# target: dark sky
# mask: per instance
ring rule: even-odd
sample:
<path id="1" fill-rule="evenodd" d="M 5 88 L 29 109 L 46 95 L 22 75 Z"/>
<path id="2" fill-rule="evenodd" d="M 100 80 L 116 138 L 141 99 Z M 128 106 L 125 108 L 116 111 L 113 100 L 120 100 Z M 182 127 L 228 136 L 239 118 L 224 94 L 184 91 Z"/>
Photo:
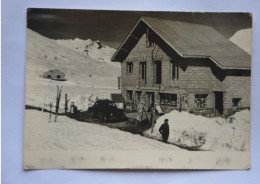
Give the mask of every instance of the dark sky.
<path id="1" fill-rule="evenodd" d="M 211 26 L 217 30 L 227 38 L 231 37 L 238 30 L 252 27 L 252 19 L 249 13 L 194 13 L 190 12 L 186 13 L 180 12 L 160 12 L 126 11 L 114 11 L 92 10 L 73 10 L 51 9 L 28 9 L 27 18 L 27 27 L 47 37 L 55 39 L 73 39 L 77 37 L 83 39 L 99 40 L 105 44 L 109 45 L 111 47 L 117 48 L 127 35 L 139 19 L 140 17 L 145 16 L 160 18 L 179 21 L 202 24 Z"/>

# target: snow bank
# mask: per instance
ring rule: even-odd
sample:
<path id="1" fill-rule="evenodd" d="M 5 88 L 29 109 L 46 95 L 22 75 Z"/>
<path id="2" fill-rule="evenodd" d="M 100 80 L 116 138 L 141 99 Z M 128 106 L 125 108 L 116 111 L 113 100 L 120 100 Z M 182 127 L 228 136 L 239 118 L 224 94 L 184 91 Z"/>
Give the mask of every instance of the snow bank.
<path id="1" fill-rule="evenodd" d="M 235 122 L 239 122 L 250 123 L 250 111 L 248 110 L 242 110 L 244 111 L 237 112 L 233 115 L 230 117 L 233 118 L 233 122 L 235 119 Z"/>
<path id="2" fill-rule="evenodd" d="M 231 117 L 233 120 L 230 124 L 230 121 L 223 118 L 208 118 L 198 115 L 191 114 L 186 112 L 173 111 L 160 117 L 157 121 L 155 125 L 153 133 L 152 134 L 150 129 L 142 133 L 146 136 L 159 140 L 162 140 L 159 130 L 160 127 L 166 118 L 169 119 L 170 134 L 169 137 L 168 142 L 189 147 L 195 147 L 201 145 L 200 149 L 205 150 L 240 150 L 242 151 L 249 150 L 249 130 L 250 110 L 244 110 L 237 113 Z"/>
<path id="3" fill-rule="evenodd" d="M 89 95 L 85 94 L 87 95 L 79 95 L 74 97 L 70 99 L 70 102 L 74 102 L 74 105 L 78 107 L 76 108 L 81 111 L 85 111 L 88 110 L 89 107 L 93 106 L 95 102 L 98 98 L 97 96 L 96 98 L 96 96 L 92 94 L 93 95 Z"/>

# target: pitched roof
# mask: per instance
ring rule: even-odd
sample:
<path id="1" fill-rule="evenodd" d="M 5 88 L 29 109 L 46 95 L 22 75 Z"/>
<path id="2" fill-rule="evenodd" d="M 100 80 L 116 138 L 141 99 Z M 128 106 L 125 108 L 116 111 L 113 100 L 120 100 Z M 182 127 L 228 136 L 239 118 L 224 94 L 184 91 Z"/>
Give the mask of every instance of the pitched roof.
<path id="1" fill-rule="evenodd" d="M 53 69 L 55 70 L 50 70 L 46 72 L 43 73 L 45 74 L 49 73 L 47 74 L 52 73 L 56 73 L 65 74 L 65 73 L 57 69 Z"/>
<path id="2" fill-rule="evenodd" d="M 243 50 L 222 35 L 210 26 L 195 24 L 188 23 L 176 21 L 168 20 L 146 17 L 142 17 L 130 33 L 126 39 L 112 58 L 115 61 L 116 55 L 123 46 L 125 42 L 140 22 L 144 22 L 150 28 L 173 49 L 181 56 L 185 58 L 209 58 L 221 68 L 224 69 L 251 69 L 251 56 Z"/>

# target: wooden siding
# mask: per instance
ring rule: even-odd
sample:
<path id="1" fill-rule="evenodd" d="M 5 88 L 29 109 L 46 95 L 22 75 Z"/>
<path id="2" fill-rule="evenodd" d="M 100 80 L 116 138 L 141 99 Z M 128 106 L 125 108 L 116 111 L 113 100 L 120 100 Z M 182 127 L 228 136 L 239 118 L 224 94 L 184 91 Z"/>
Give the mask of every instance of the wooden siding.
<path id="1" fill-rule="evenodd" d="M 241 106 L 248 107 L 250 106 L 250 86 L 251 76 L 226 76 L 224 71 L 219 68 L 208 59 L 184 59 L 176 55 L 172 55 L 169 57 L 164 50 L 155 43 L 155 46 L 149 47 L 146 46 L 146 35 L 144 34 L 123 62 L 121 66 L 122 84 L 122 93 L 125 98 L 128 99 L 127 90 L 139 91 L 150 91 L 155 92 L 155 103 L 158 103 L 159 97 L 159 93 L 168 93 L 181 94 L 186 93 L 187 97 L 186 104 L 182 104 L 184 109 L 187 108 L 195 108 L 195 94 L 207 94 L 206 103 L 207 108 L 215 108 L 215 96 L 214 91 L 218 91 L 223 92 L 223 105 L 224 109 L 232 107 L 232 98 L 241 98 Z M 153 61 L 162 61 L 162 77 L 161 84 L 155 84 L 155 65 Z M 140 62 L 146 62 L 146 68 L 147 82 L 145 84 L 140 81 Z M 172 62 L 179 66 L 179 78 L 172 80 L 172 70 L 171 66 Z M 133 72 L 129 74 L 127 72 L 127 62 L 133 62 Z M 155 87 L 160 86 L 164 88 L 157 91 Z M 140 87 L 148 87 L 148 88 L 141 90 Z"/>

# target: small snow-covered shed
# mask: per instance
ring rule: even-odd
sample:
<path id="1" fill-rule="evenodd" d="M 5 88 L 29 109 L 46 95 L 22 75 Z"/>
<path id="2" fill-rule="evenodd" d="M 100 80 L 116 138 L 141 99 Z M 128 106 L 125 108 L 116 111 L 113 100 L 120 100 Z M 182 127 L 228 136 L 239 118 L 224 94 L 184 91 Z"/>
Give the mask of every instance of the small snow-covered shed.
<path id="1" fill-rule="evenodd" d="M 65 77 L 65 73 L 57 69 L 53 69 L 55 70 L 50 70 L 46 72 L 43 73 L 42 77 L 45 78 L 55 80 L 59 80 L 63 81 L 66 80 Z"/>

